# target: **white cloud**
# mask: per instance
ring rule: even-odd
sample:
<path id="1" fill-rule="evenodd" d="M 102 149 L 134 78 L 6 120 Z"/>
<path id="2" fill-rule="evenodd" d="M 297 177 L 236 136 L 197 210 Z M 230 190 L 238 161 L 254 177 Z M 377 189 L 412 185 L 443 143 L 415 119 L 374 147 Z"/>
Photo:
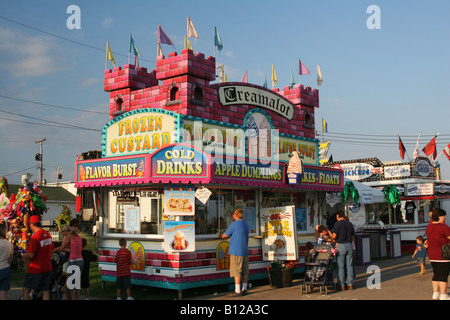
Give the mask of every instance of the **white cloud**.
<path id="1" fill-rule="evenodd" d="M 0 58 L 4 61 L 0 68 L 6 69 L 12 76 L 17 78 L 26 77 L 41 76 L 51 74 L 68 68 L 61 64 L 62 48 L 57 45 L 51 38 L 43 36 L 36 37 L 25 34 L 17 30 L 9 29 L 0 29 L 0 43 L 3 43 L 0 47 Z"/>
<path id="2" fill-rule="evenodd" d="M 100 82 L 101 84 L 101 80 L 97 78 L 85 78 L 84 80 L 83 78 L 80 84 L 82 87 L 86 87 L 97 86 Z"/>
<path id="3" fill-rule="evenodd" d="M 102 22 L 101 24 L 104 29 L 108 29 L 112 28 L 114 21 L 112 17 L 106 17 Z"/>

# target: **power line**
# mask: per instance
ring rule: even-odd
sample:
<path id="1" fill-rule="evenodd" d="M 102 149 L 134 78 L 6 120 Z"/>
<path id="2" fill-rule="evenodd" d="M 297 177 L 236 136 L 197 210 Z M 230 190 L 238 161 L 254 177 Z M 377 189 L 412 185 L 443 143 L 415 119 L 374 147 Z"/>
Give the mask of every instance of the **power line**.
<path id="1" fill-rule="evenodd" d="M 74 108 L 51 104 L 34 101 L 17 98 L 12 97 L 0 94 L 0 97 L 3 98 L 19 101 L 24 102 L 40 105 L 45 106 L 56 108 L 65 109 L 75 111 L 91 113 L 102 114 L 108 114 L 107 112 L 103 112 L 97 111 L 86 110 Z"/>
<path id="2" fill-rule="evenodd" d="M 105 52 L 106 54 L 106 49 L 101 48 L 97 47 L 77 41 L 57 35 L 37 28 L 17 21 L 8 18 L 3 16 L 0 16 L 0 18 L 24 27 L 31 29 L 35 31 L 40 32 L 53 37 L 63 40 L 86 47 L 92 49 L 99 51 Z M 115 52 L 112 53 L 115 55 L 122 56 L 128 58 L 128 54 L 123 54 Z M 141 57 L 140 60 L 149 62 L 156 63 L 156 62 L 152 60 L 148 60 Z"/>

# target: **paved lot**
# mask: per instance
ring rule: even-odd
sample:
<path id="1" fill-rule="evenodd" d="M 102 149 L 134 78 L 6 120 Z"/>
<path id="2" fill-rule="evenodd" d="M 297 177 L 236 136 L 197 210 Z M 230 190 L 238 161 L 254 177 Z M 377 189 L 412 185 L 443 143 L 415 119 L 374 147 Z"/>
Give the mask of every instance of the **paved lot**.
<path id="1" fill-rule="evenodd" d="M 367 273 L 369 266 L 355 266 L 356 276 L 354 285 L 355 289 L 351 291 L 338 291 L 330 290 L 327 295 L 319 293 L 318 287 L 312 293 L 306 294 L 301 294 L 301 288 L 303 283 L 303 279 L 294 279 L 292 287 L 284 288 L 274 288 L 268 285 L 249 288 L 248 295 L 241 297 L 232 297 L 232 293 L 219 293 L 191 298 L 188 300 L 233 300 L 237 301 L 254 300 L 359 300 L 431 300 L 432 292 L 431 281 L 432 275 L 431 266 L 427 260 L 426 273 L 423 275 L 419 275 L 420 268 L 416 263 L 416 259 L 412 259 L 410 255 L 406 255 L 398 259 L 385 259 L 373 262 L 373 265 L 379 267 L 379 273 L 381 281 L 379 289 L 369 289 L 367 285 L 369 277 L 374 278 L 373 273 Z M 18 287 L 11 289 L 8 295 L 9 300 L 19 300 L 22 288 Z M 369 281 L 369 285 L 373 285 L 374 281 Z M 92 300 L 98 300 L 98 298 L 93 297 Z"/>
<path id="2" fill-rule="evenodd" d="M 369 289 L 367 285 L 369 279 L 369 285 L 373 286 L 374 282 L 371 280 L 374 276 L 373 272 L 367 273 L 369 266 L 356 266 L 356 276 L 354 285 L 355 289 L 351 291 L 329 291 L 327 295 L 319 293 L 318 287 L 312 293 L 306 294 L 301 294 L 301 288 L 303 283 L 303 279 L 294 279 L 292 287 L 284 288 L 272 288 L 270 285 L 253 288 L 249 290 L 246 296 L 235 298 L 229 293 L 212 295 L 199 297 L 195 299 L 212 300 L 431 300 L 432 292 L 431 282 L 432 274 L 431 266 L 427 260 L 426 273 L 423 275 L 419 275 L 420 269 L 415 260 L 409 255 L 398 259 L 386 259 L 373 262 L 373 265 L 379 267 L 381 281 L 379 290 L 375 288 Z"/>

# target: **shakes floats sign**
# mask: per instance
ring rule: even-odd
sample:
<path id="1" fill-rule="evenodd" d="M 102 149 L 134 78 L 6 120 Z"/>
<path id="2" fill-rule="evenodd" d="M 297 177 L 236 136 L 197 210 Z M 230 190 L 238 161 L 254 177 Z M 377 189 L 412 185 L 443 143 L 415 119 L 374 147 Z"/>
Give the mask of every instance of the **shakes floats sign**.
<path id="1" fill-rule="evenodd" d="M 258 106 L 270 110 L 279 114 L 288 120 L 292 120 L 294 112 L 294 105 L 290 102 L 279 95 L 267 90 L 260 89 L 256 87 L 239 85 L 231 85 L 229 86 L 221 86 L 219 89 L 219 97 L 220 101 L 223 106 L 241 104 L 246 104 Z"/>

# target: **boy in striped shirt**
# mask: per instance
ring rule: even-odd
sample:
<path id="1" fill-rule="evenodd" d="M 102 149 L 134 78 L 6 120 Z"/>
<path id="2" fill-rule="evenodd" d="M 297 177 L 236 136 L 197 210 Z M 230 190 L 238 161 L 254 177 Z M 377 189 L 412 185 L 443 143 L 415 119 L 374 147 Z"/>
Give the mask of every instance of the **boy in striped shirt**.
<path id="1" fill-rule="evenodd" d="M 122 238 L 118 241 L 121 248 L 117 251 L 116 258 L 116 278 L 117 300 L 121 300 L 121 290 L 124 289 L 126 290 L 127 300 L 135 300 L 131 296 L 131 275 L 130 266 L 132 263 L 132 256 L 130 251 L 126 247 L 127 243 L 125 239 Z"/>

